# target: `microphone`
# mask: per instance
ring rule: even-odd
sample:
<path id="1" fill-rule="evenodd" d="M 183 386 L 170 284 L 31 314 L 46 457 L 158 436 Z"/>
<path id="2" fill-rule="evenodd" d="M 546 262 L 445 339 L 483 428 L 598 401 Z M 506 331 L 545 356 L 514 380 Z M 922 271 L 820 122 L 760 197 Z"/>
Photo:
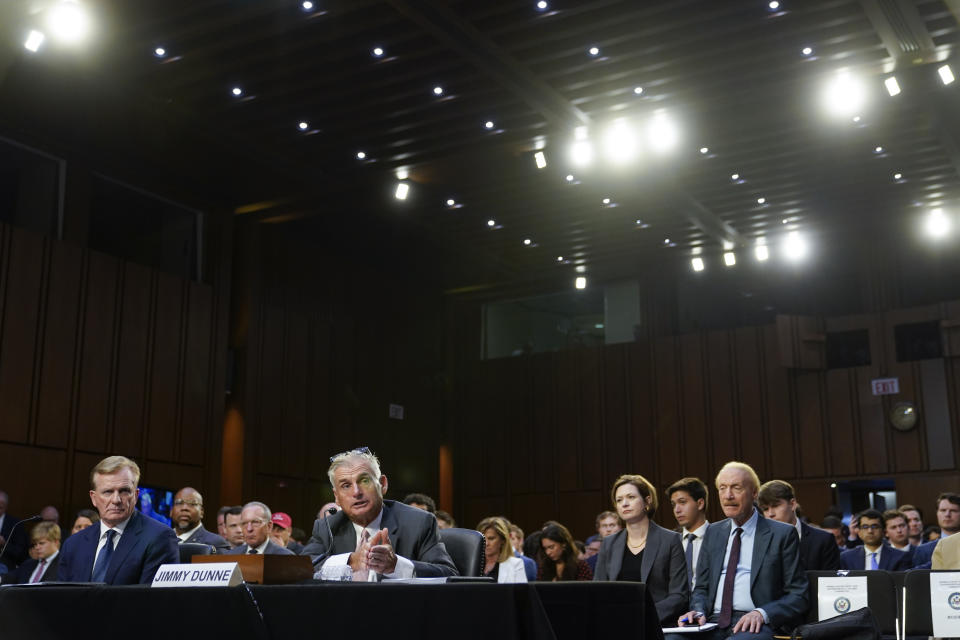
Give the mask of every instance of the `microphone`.
<path id="1" fill-rule="evenodd" d="M 329 542 L 327 549 L 313 561 L 313 566 L 316 567 L 331 555 L 333 544 L 333 535 L 328 520 L 329 516 L 336 514 L 338 510 L 334 507 L 330 507 L 325 512 L 328 516 L 323 518 L 325 524 L 328 532 Z"/>
<path id="2" fill-rule="evenodd" d="M 14 524 L 10 531 L 10 535 L 6 540 L 4 544 L 2 549 L 0 549 L 0 560 L 2 560 L 4 554 L 10 541 L 13 537 L 15 531 L 17 527 L 26 522 L 40 520 L 43 518 L 39 515 L 35 515 L 28 518 L 23 519 Z"/>

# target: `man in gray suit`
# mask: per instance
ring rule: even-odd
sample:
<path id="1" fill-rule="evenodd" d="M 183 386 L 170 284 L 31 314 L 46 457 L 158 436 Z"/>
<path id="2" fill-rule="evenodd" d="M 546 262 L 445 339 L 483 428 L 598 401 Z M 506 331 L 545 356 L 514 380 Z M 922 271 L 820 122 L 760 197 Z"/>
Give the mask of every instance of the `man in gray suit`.
<path id="1" fill-rule="evenodd" d="M 250 554 L 275 555 L 296 555 L 289 550 L 271 541 L 269 536 L 272 529 L 272 514 L 268 506 L 261 502 L 252 501 L 244 505 L 241 514 L 241 521 L 244 537 L 244 543 L 226 553 L 234 555 Z"/>
<path id="2" fill-rule="evenodd" d="M 694 591 L 691 600 L 692 609 L 677 621 L 680 626 L 716 622 L 718 626 L 709 636 L 713 640 L 730 637 L 740 639 L 773 639 L 774 629 L 791 629 L 802 621 L 808 609 L 807 579 L 800 566 L 799 541 L 795 527 L 763 518 L 754 505 L 758 495 L 759 479 L 750 466 L 740 462 L 730 462 L 723 467 L 716 478 L 719 499 L 727 519 L 711 525 L 704 538 Z"/>
<path id="3" fill-rule="evenodd" d="M 399 578 L 459 575 L 439 536 L 436 518 L 425 511 L 383 498 L 388 486 L 387 476 L 381 473 L 378 459 L 368 448 L 360 448 L 332 456 L 328 474 L 340 511 L 323 521 L 316 520 L 310 540 L 301 554 L 314 556 L 317 564 L 350 566 L 357 581 L 376 580 L 380 577 Z M 333 537 L 331 541 L 326 523 Z"/>
<path id="4" fill-rule="evenodd" d="M 203 499 L 201 494 L 191 487 L 185 487 L 176 494 L 171 511 L 171 519 L 180 544 L 187 543 L 201 543 L 214 547 L 216 553 L 225 553 L 230 550 L 230 546 L 224 538 L 205 529 L 202 523 L 203 513 Z"/>

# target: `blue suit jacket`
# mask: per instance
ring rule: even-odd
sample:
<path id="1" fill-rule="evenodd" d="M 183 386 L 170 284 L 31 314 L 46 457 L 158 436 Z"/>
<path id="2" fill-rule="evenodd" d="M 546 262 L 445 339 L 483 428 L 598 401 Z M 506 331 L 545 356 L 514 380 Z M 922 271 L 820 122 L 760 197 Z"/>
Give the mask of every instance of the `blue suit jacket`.
<path id="1" fill-rule="evenodd" d="M 148 584 L 152 581 L 157 570 L 163 564 L 174 564 L 179 562 L 178 541 L 172 529 L 135 511 L 131 517 L 110 559 L 104 582 L 111 585 Z M 58 577 L 60 581 L 77 582 L 89 582 L 91 579 L 96 551 L 100 536 L 100 525 L 96 524 L 71 536 L 65 541 L 61 550 Z"/>
<path id="2" fill-rule="evenodd" d="M 769 618 L 770 626 L 774 628 L 786 627 L 791 629 L 802 622 L 808 610 L 808 580 L 800 564 L 798 535 L 793 526 L 767 519 L 761 515 L 758 519 L 751 561 L 751 598 L 755 607 L 764 609 Z M 732 522 L 729 518 L 717 523 L 711 523 L 704 536 L 697 565 L 697 578 L 691 601 L 691 609 L 706 612 L 706 617 L 711 618 L 718 588 Z"/>
<path id="3" fill-rule="evenodd" d="M 532 582 L 536 580 L 537 570 L 537 564 L 533 559 L 515 552 L 514 555 L 522 560 L 527 578 L 528 582 Z M 588 564 L 590 559 L 596 560 L 596 556 L 591 557 L 593 558 L 588 559 Z"/>
<path id="4" fill-rule="evenodd" d="M 213 546 L 218 554 L 227 553 L 231 548 L 225 539 L 218 535 L 207 531 L 201 524 L 200 528 L 191 535 L 185 542 L 188 543 L 201 543 Z"/>
<path id="5" fill-rule="evenodd" d="M 908 553 L 893 548 L 888 543 L 883 542 L 878 569 L 886 571 L 904 571 L 910 568 Z M 841 554 L 841 569 L 850 570 L 865 570 L 866 555 L 864 547 L 860 546 L 856 548 L 845 551 Z"/>
<path id="6" fill-rule="evenodd" d="M 919 569 L 931 569 L 932 555 L 934 550 L 939 540 L 935 540 L 933 541 L 922 544 L 915 548 L 912 558 L 912 568 Z"/>
<path id="7" fill-rule="evenodd" d="M 832 533 L 815 528 L 805 523 L 801 523 L 800 555 L 803 569 L 808 570 L 835 570 L 840 568 L 840 553 L 839 548 Z"/>

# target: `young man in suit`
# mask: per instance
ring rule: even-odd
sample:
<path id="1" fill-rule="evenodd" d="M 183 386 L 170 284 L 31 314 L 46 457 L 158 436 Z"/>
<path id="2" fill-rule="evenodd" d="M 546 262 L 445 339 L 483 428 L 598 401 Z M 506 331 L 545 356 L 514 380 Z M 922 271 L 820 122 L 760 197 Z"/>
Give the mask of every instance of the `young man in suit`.
<path id="1" fill-rule="evenodd" d="M 765 517 L 793 526 L 797 530 L 800 540 L 800 557 L 803 570 L 837 570 L 840 564 L 840 553 L 833 534 L 810 526 L 800 521 L 796 514 L 798 505 L 792 485 L 782 480 L 771 480 L 761 485 L 758 497 L 758 504 Z"/>
<path id="2" fill-rule="evenodd" d="M 674 482 L 666 491 L 667 498 L 670 502 L 674 517 L 681 528 L 681 534 L 691 591 L 695 585 L 696 577 L 696 569 L 704 536 L 709 525 L 706 516 L 708 497 L 706 485 L 697 477 L 687 477 Z"/>
<path id="3" fill-rule="evenodd" d="M 59 526 L 53 522 L 41 522 L 34 527 L 31 533 L 31 548 L 35 553 L 36 557 L 26 561 L 13 572 L 0 576 L 0 584 L 18 584 L 55 581 L 57 579 L 61 533 Z"/>
<path id="4" fill-rule="evenodd" d="M 900 510 L 891 509 L 883 512 L 884 533 L 886 539 L 892 548 L 908 553 L 908 562 L 912 565 L 915 547 L 910 543 L 909 536 L 909 527 L 906 515 Z"/>
<path id="5" fill-rule="evenodd" d="M 191 487 L 185 487 L 176 493 L 171 512 L 171 518 L 179 543 L 197 543 L 206 544 L 215 548 L 215 553 L 225 553 L 230 550 L 230 546 L 225 539 L 206 530 L 201 522 L 204 514 L 202 495 Z"/>
<path id="6" fill-rule="evenodd" d="M 791 629 L 801 622 L 808 609 L 808 582 L 800 564 L 798 532 L 791 526 L 763 518 L 754 506 L 760 483 L 755 471 L 747 464 L 740 462 L 729 462 L 720 470 L 715 481 L 721 506 L 727 519 L 710 525 L 705 535 L 698 565 L 696 584 L 691 600 L 692 609 L 678 620 L 679 626 L 717 622 L 717 628 L 700 636 L 714 640 L 726 638 L 772 640 L 775 629 Z"/>
<path id="7" fill-rule="evenodd" d="M 243 528 L 244 543 L 229 551 L 228 554 L 237 555 L 247 554 L 276 555 L 295 555 L 293 552 L 273 542 L 270 537 L 272 530 L 272 513 L 265 503 L 253 501 L 244 505 L 241 515 L 241 524 Z"/>
<path id="8" fill-rule="evenodd" d="M 327 565 L 349 565 L 353 571 L 355 580 L 376 580 L 378 576 L 394 578 L 456 576 L 458 572 L 444 545 L 439 539 L 436 518 L 425 511 L 383 498 L 388 488 L 387 476 L 381 473 L 379 461 L 368 448 L 360 448 L 332 456 L 328 476 L 340 511 L 326 519 L 327 525 L 318 519 L 315 523 L 312 537 L 301 554 L 315 556 L 327 556 L 322 561 Z"/>
<path id="9" fill-rule="evenodd" d="M 906 553 L 895 549 L 885 542 L 883 538 L 884 534 L 883 517 L 881 513 L 874 509 L 868 509 L 857 516 L 858 529 L 863 545 L 846 551 L 841 554 L 841 569 L 852 570 L 871 570 L 904 571 L 911 567 Z"/>
<path id="10" fill-rule="evenodd" d="M 150 584 L 159 566 L 179 562 L 176 537 L 171 528 L 136 511 L 139 494 L 140 469 L 134 461 L 122 456 L 110 456 L 97 464 L 91 472 L 91 501 L 100 514 L 100 522 L 71 536 L 64 542 L 60 558 L 58 574 L 60 581 L 79 582 L 104 582 L 112 585 L 135 584 Z"/>

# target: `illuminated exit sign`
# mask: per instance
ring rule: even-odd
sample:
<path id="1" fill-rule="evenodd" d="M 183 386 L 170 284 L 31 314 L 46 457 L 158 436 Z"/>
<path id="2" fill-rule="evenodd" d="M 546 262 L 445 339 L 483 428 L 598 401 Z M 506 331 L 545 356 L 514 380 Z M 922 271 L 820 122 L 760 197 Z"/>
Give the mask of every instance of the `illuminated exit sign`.
<path id="1" fill-rule="evenodd" d="M 889 378 L 875 379 L 871 381 L 872 393 L 876 396 L 898 394 L 900 391 L 898 378 L 894 377 L 895 378 Z"/>

